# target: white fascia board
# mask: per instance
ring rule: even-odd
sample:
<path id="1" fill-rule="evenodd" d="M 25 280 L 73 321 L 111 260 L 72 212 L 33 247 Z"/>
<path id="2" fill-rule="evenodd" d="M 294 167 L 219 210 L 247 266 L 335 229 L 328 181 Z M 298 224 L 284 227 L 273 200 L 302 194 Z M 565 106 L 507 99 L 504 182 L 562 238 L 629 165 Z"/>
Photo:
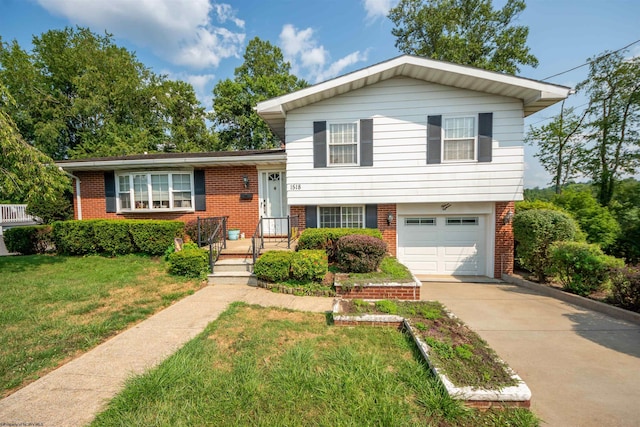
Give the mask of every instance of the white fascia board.
<path id="1" fill-rule="evenodd" d="M 169 158 L 153 159 L 137 159 L 82 161 L 75 162 L 59 163 L 56 165 L 65 170 L 84 170 L 117 169 L 147 167 L 169 166 L 173 167 L 178 166 L 203 165 L 219 166 L 239 164 L 265 164 L 286 162 L 286 154 L 281 154 L 254 156 L 218 157 Z"/>

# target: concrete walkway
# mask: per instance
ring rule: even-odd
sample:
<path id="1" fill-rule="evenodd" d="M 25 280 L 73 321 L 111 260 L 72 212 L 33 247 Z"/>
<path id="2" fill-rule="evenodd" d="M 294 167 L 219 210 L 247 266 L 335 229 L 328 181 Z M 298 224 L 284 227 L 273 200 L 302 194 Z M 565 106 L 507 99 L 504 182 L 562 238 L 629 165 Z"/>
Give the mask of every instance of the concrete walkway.
<path id="1" fill-rule="evenodd" d="M 90 422 L 111 398 L 121 390 L 125 380 L 131 376 L 142 373 L 158 364 L 199 333 L 235 300 L 266 306 L 274 306 L 305 311 L 325 312 L 331 310 L 333 299 L 276 294 L 263 289 L 244 286 L 215 285 L 206 287 L 131 328 L 4 399 L 0 401 L 0 425 L 83 426 Z"/>
<path id="2" fill-rule="evenodd" d="M 422 289 L 422 299 L 439 300 L 485 339 L 489 344 L 525 381 L 532 390 L 532 411 L 544 421 L 543 425 L 563 427 L 616 426 L 640 426 L 640 325 L 622 321 L 554 299 L 514 285 L 506 284 L 454 283 L 424 283 Z"/>

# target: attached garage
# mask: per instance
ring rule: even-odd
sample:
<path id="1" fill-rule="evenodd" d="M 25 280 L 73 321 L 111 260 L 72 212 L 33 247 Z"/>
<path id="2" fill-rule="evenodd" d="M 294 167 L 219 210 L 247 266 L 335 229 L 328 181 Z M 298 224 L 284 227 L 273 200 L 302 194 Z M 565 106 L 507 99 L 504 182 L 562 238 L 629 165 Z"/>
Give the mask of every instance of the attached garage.
<path id="1" fill-rule="evenodd" d="M 464 275 L 483 276 L 488 274 L 492 275 L 493 271 L 488 271 L 487 227 L 488 215 L 484 214 L 418 215 L 414 214 L 404 215 L 398 214 L 398 259 L 416 274 L 435 275 Z"/>

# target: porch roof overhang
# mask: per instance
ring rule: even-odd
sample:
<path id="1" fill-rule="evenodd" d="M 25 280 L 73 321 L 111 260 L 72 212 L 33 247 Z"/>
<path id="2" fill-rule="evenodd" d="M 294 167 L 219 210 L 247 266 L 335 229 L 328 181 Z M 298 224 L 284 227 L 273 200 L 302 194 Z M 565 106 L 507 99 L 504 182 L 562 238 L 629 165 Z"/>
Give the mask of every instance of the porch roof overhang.
<path id="1" fill-rule="evenodd" d="M 222 166 L 280 166 L 286 164 L 286 153 L 282 148 L 272 150 L 253 150 L 197 153 L 158 153 L 111 157 L 107 157 L 57 161 L 55 164 L 67 172 L 136 169 L 147 168 L 151 169 L 187 167 L 192 168 L 200 168 Z"/>
<path id="2" fill-rule="evenodd" d="M 403 55 L 384 62 L 305 88 L 295 92 L 258 103 L 256 107 L 257 112 L 283 141 L 285 140 L 285 123 L 287 112 L 395 77 L 403 76 L 438 84 L 519 99 L 523 102 L 523 113 L 525 117 L 535 113 L 566 98 L 572 92 L 571 88 L 539 81 L 426 58 L 408 55 Z"/>

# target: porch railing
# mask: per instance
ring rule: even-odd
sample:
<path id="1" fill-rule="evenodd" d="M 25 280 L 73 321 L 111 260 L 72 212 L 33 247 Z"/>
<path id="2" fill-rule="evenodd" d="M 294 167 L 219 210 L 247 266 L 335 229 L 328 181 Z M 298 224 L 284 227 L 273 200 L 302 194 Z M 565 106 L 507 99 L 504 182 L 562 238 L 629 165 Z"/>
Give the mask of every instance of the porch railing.
<path id="1" fill-rule="evenodd" d="M 291 241 L 296 237 L 299 225 L 299 217 L 297 216 L 277 217 L 263 217 L 259 220 L 254 233 L 251 239 L 252 247 L 252 257 L 254 265 L 259 256 L 261 249 L 264 249 L 265 239 L 273 241 L 287 241 L 287 248 L 291 248 Z"/>
<path id="2" fill-rule="evenodd" d="M 208 245 L 209 253 L 209 262 L 210 272 L 213 273 L 214 265 L 220 255 L 221 250 L 226 248 L 227 222 L 229 216 L 222 216 L 224 217 L 197 218 L 198 244 L 199 247 L 203 247 Z"/>
<path id="3" fill-rule="evenodd" d="M 2 226 L 21 225 L 29 225 L 36 224 L 40 222 L 39 218 L 34 217 L 26 213 L 27 205 L 25 204 L 0 204 L 0 235 L 2 235 Z"/>

